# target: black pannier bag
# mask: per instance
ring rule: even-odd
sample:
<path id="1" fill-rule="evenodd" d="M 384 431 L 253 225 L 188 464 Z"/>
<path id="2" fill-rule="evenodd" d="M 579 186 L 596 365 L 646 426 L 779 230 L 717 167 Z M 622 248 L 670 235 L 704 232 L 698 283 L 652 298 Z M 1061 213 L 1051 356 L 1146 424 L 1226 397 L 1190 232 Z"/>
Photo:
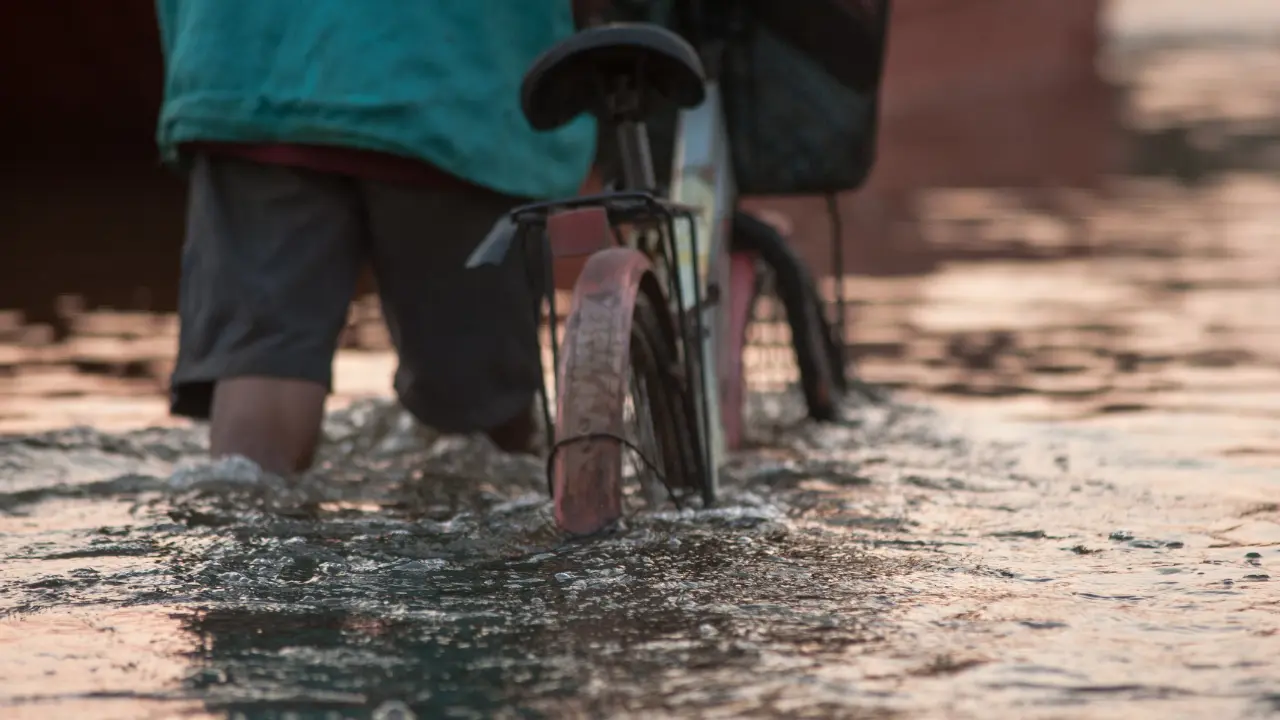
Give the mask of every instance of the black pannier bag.
<path id="1" fill-rule="evenodd" d="M 889 0 L 754 0 L 741 9 L 745 22 L 728 39 L 720 79 L 737 186 L 743 195 L 822 194 L 854 189 L 863 185 L 874 163 L 880 77 L 882 73 Z"/>
<path id="2" fill-rule="evenodd" d="M 880 82 L 883 70 L 891 0 L 615 0 L 616 19 L 656 22 L 679 32 L 696 45 L 718 37 L 725 45 L 718 76 L 738 191 L 744 195 L 828 194 L 858 188 L 864 183 L 874 163 Z M 674 137 L 674 113 L 669 113 L 650 122 L 656 168 L 660 178 L 668 176 Z M 600 158 L 607 169 L 612 158 Z"/>

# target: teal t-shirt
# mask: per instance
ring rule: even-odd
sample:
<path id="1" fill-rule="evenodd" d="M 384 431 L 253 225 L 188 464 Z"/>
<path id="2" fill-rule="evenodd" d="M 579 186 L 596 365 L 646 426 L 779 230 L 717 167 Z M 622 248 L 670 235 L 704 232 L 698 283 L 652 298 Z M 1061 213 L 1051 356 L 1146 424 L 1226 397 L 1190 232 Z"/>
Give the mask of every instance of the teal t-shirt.
<path id="1" fill-rule="evenodd" d="M 538 54 L 574 31 L 570 0 L 156 0 L 166 71 L 157 138 L 166 160 L 177 159 L 176 145 L 188 141 L 277 142 L 335 145 L 381 151 L 423 160 L 474 183 L 519 197 L 544 198 L 574 195 L 589 170 L 595 143 L 594 120 L 585 116 L 554 132 L 540 133 L 530 128 L 519 107 L 519 86 L 526 69 Z"/>

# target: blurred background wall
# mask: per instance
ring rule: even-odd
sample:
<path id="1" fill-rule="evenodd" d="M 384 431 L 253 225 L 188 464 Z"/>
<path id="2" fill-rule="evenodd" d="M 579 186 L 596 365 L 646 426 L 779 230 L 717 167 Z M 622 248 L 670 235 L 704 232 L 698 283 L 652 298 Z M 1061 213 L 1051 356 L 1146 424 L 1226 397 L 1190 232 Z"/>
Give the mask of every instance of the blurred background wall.
<path id="1" fill-rule="evenodd" d="M 152 0 L 22 0 L 8 5 L 0 33 L 0 126 L 4 143 L 0 221 L 5 262 L 0 265 L 0 308 L 20 308 L 31 322 L 58 324 L 57 297 L 81 295 L 90 307 L 170 311 L 174 306 L 182 229 L 183 189 L 179 178 L 159 167 L 151 136 L 160 96 L 161 69 Z M 1027 188 L 1094 187 L 1120 160 L 1112 92 L 1097 70 L 1101 0 L 898 0 L 890 44 L 878 165 L 867 189 L 842 198 L 850 269 L 867 275 L 925 271 L 934 261 L 911 221 L 919 190 L 935 187 L 1014 186 Z M 828 226 L 820 201 L 789 199 L 765 203 L 786 211 L 794 221 L 796 241 L 817 266 L 826 267 Z"/>
<path id="2" fill-rule="evenodd" d="M 1102 43 L 1102 0 L 898 0 L 894 8 L 882 103 L 877 165 L 866 188 L 841 198 L 848 270 L 861 274 L 898 274 L 929 270 L 937 260 L 914 227 L 915 202 L 921 190 L 943 187 L 1096 188 L 1122 161 L 1113 90 L 1102 77 L 1096 63 Z M 830 234 L 824 202 L 812 199 L 760 202 L 787 212 L 795 226 L 795 240 L 815 267 L 826 268 Z"/>

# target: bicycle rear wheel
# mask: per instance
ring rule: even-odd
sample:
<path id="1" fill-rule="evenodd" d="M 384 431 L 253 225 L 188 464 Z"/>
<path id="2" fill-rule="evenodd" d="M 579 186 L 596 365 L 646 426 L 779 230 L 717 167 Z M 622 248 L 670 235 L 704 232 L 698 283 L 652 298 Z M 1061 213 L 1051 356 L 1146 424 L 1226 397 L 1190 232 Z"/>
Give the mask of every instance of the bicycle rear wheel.
<path id="1" fill-rule="evenodd" d="M 706 504 L 714 501 L 714 494 L 703 472 L 692 399 L 679 378 L 674 332 L 662 322 L 660 307 L 646 289 L 633 286 L 634 300 L 629 304 L 625 282 L 620 290 L 578 296 L 565 326 L 557 401 L 556 443 L 549 461 L 557 525 L 574 535 L 588 535 L 604 530 L 626 516 L 670 502 L 679 505 L 700 494 Z M 589 262 L 583 276 L 590 276 L 593 262 Z"/>
<path id="2" fill-rule="evenodd" d="M 784 308 L 790 330 L 803 393 L 809 417 L 821 421 L 837 420 L 840 400 L 848 386 L 842 349 L 835 335 L 836 330 L 826 319 L 822 303 L 812 276 L 803 262 L 780 233 L 767 223 L 745 212 L 739 211 L 733 216 L 733 248 L 757 253 L 773 277 L 775 291 Z"/>

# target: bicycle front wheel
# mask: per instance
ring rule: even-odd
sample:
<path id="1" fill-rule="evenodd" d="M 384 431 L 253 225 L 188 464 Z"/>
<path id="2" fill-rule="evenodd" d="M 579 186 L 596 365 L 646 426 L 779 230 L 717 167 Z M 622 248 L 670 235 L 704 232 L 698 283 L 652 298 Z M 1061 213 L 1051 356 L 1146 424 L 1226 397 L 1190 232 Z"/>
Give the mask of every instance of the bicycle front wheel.
<path id="1" fill-rule="evenodd" d="M 670 503 L 678 505 L 699 494 L 708 503 L 715 499 L 701 467 L 699 439 L 691 397 L 680 378 L 673 329 L 662 322 L 661 307 L 647 290 L 632 282 L 601 282 L 592 271 L 609 264 L 607 258 L 592 257 L 584 271 L 565 329 L 558 385 L 556 439 L 550 463 L 556 522 L 562 529 L 576 535 L 589 535 L 608 528 L 627 516 Z M 632 252 L 618 249 L 598 255 Z"/>

